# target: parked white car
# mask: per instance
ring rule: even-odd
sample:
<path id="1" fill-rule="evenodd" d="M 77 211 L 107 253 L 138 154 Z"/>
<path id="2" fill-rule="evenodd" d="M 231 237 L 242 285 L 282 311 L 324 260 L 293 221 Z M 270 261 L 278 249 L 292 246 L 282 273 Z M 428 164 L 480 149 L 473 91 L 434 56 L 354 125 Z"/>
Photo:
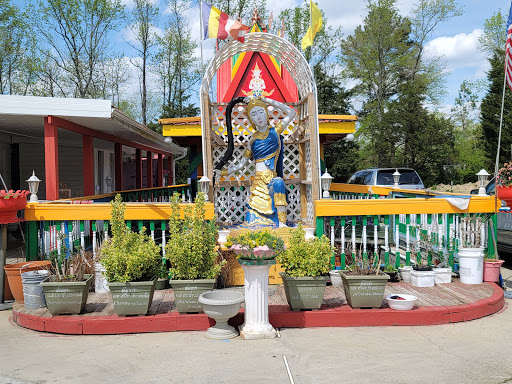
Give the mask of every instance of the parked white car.
<path id="1" fill-rule="evenodd" d="M 353 174 L 348 180 L 348 184 L 356 184 L 385 187 L 393 187 L 394 183 L 393 175 L 397 170 L 400 174 L 399 187 L 405 189 L 426 189 L 420 177 L 415 170 L 408 168 L 372 168 L 359 171 Z"/>

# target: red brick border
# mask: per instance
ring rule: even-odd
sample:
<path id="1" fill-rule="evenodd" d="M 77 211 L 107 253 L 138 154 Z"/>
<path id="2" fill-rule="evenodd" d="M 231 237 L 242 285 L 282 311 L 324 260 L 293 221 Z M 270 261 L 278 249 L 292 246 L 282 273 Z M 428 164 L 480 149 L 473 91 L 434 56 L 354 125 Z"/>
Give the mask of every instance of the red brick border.
<path id="1" fill-rule="evenodd" d="M 374 326 L 428 325 L 445 324 L 472 320 L 496 313 L 504 307 L 505 303 L 503 291 L 500 287 L 493 283 L 485 283 L 493 286 L 494 292 L 490 297 L 469 304 L 454 306 L 418 307 L 410 311 L 396 311 L 388 308 L 378 309 L 353 309 L 347 305 L 341 307 L 315 311 L 291 311 L 288 306 L 270 306 L 269 311 L 270 323 L 277 328 L 331 327 Z M 64 334 L 117 334 L 205 330 L 213 324 L 213 320 L 202 314 L 180 314 L 176 312 L 138 317 L 100 316 L 66 316 L 40 317 L 13 310 L 12 320 L 18 325 L 32 330 Z M 229 322 L 235 326 L 243 324 L 243 311 Z"/>

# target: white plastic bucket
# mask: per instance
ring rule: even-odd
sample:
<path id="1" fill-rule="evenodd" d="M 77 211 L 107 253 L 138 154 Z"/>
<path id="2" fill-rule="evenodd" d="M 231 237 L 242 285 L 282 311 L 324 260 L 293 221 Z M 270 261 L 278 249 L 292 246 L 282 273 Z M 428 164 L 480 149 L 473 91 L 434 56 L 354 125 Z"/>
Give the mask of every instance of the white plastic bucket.
<path id="1" fill-rule="evenodd" d="M 414 269 L 410 266 L 403 266 L 405 267 L 400 267 L 399 269 L 402 280 L 404 282 L 410 283 L 411 281 L 411 271 Z"/>
<path id="2" fill-rule="evenodd" d="M 94 264 L 95 268 L 95 292 L 98 293 L 106 293 L 110 291 L 108 285 L 107 281 L 103 273 L 105 270 L 104 266 L 100 263 L 97 262 Z"/>
<path id="3" fill-rule="evenodd" d="M 340 287 L 343 285 L 341 276 L 339 272 L 339 270 L 331 270 L 329 273 L 332 286 L 336 287 Z"/>
<path id="4" fill-rule="evenodd" d="M 458 253 L 459 259 L 459 264 L 460 282 L 467 284 L 483 284 L 483 266 L 484 254 L 482 248 L 460 248 Z"/>
<path id="5" fill-rule="evenodd" d="M 451 267 L 447 267 L 443 268 L 434 268 L 435 276 L 435 283 L 438 284 L 442 284 L 451 283 L 451 275 L 452 271 Z"/>
<path id="6" fill-rule="evenodd" d="M 436 278 L 435 276 L 435 272 L 431 271 L 413 271 L 409 274 L 411 274 L 411 283 L 413 286 L 420 287 L 434 287 Z"/>

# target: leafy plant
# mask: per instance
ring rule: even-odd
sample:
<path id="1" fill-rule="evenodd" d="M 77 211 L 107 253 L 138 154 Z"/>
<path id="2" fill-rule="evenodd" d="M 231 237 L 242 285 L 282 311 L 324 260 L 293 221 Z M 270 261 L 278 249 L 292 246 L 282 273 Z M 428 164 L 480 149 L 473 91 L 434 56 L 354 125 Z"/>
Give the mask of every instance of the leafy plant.
<path id="1" fill-rule="evenodd" d="M 499 169 L 497 176 L 497 180 L 496 181 L 498 185 L 507 187 L 511 185 L 512 185 L 512 162 L 508 163 L 504 163 L 503 167 Z"/>
<path id="2" fill-rule="evenodd" d="M 245 229 L 236 236 L 228 236 L 225 244 L 228 248 L 233 245 L 238 244 L 245 248 L 252 249 L 261 246 L 266 246 L 276 252 L 280 252 L 284 250 L 284 241 L 278 236 L 276 231 L 270 228 L 264 228 L 257 230 Z"/>
<path id="3" fill-rule="evenodd" d="M 71 252 L 68 246 L 67 237 L 63 232 L 57 234 L 61 243 L 60 251 L 54 250 L 50 252 L 49 257 L 51 264 L 51 274 L 50 281 L 62 282 L 69 281 L 83 281 L 85 273 L 92 268 L 92 260 L 88 260 L 85 256 L 85 253 L 81 247 L 74 248 Z"/>
<path id="4" fill-rule="evenodd" d="M 161 263 L 160 249 L 150 237 L 146 233 L 146 228 L 143 226 L 139 233 L 132 232 L 126 225 L 124 219 L 124 215 L 126 204 L 121 201 L 121 195 L 117 194 L 111 204 L 111 219 L 112 237 L 103 243 L 101 249 L 101 262 L 105 268 L 105 276 L 109 282 L 120 282 L 147 281 L 152 279 L 158 275 Z"/>
<path id="5" fill-rule="evenodd" d="M 216 240 L 218 230 L 214 219 L 209 221 L 205 220 L 205 202 L 203 193 L 199 193 L 194 205 L 188 205 L 183 211 L 180 207 L 181 198 L 179 194 L 175 193 L 171 199 L 171 215 L 169 221 L 169 228 L 170 238 L 166 248 L 166 257 L 171 263 L 170 273 L 173 280 L 211 279 L 217 276 L 225 262 L 217 263 Z"/>
<path id="6" fill-rule="evenodd" d="M 277 257 L 277 261 L 282 264 L 287 276 L 294 277 L 303 277 L 307 276 L 312 277 L 327 275 L 330 269 L 330 257 L 333 256 L 334 250 L 331 246 L 328 238 L 324 235 L 320 238 L 316 238 L 305 240 L 305 232 L 300 223 L 298 227 L 292 230 L 289 247 Z"/>
<path id="7" fill-rule="evenodd" d="M 347 254 L 351 254 L 351 258 L 352 262 L 347 267 L 348 272 L 345 272 L 346 274 L 359 276 L 360 275 L 377 275 L 381 272 L 380 269 L 380 262 L 378 254 L 369 253 L 374 256 L 370 256 L 363 254 L 362 248 L 357 249 L 353 252 L 351 246 L 347 244 L 346 251 Z"/>
<path id="8" fill-rule="evenodd" d="M 394 265 L 390 264 L 389 264 L 383 268 L 383 271 L 387 273 L 394 273 L 398 271 L 398 270 Z"/>

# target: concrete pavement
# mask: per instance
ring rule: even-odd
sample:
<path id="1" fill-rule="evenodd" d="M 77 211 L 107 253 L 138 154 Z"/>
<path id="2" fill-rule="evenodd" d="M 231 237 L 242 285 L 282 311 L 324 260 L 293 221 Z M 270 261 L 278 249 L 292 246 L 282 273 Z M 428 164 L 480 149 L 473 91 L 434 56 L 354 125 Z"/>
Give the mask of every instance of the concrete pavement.
<path id="1" fill-rule="evenodd" d="M 0 312 L 0 383 L 24 384 L 31 383 L 260 383 L 265 382 L 290 383 L 283 359 L 285 355 L 295 384 L 310 383 L 446 383 L 450 382 L 484 384 L 512 383 L 512 317 L 511 300 L 507 299 L 505 310 L 492 316 L 468 322 L 436 326 L 282 329 L 278 339 L 253 341 L 237 339 L 229 341 L 214 341 L 204 338 L 204 332 L 193 332 L 100 336 L 70 336 L 41 333 L 20 328 L 9 321 L 10 311 Z M 512 291 L 512 271 L 503 269 L 503 274 Z"/>

